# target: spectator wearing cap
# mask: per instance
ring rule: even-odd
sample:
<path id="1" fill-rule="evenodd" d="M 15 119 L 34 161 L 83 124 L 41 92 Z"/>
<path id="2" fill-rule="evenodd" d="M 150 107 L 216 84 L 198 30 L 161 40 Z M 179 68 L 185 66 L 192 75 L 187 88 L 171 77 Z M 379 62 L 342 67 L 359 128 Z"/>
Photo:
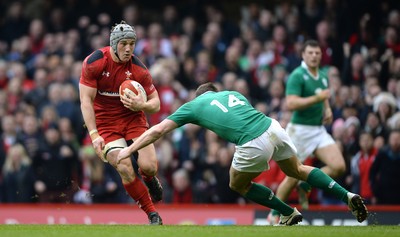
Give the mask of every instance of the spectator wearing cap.
<path id="1" fill-rule="evenodd" d="M 390 93 L 386 92 L 380 92 L 375 98 L 374 96 L 373 105 L 373 111 L 378 114 L 379 117 L 384 126 L 386 126 L 388 120 L 396 111 L 396 100 L 394 96 Z"/>

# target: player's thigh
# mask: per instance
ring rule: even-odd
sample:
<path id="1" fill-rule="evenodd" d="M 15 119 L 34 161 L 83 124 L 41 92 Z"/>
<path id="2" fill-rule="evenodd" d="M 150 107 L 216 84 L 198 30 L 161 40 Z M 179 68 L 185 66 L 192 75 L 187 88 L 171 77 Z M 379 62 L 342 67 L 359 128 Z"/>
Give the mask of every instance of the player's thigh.
<path id="1" fill-rule="evenodd" d="M 119 153 L 119 151 L 125 147 L 127 147 L 126 141 L 122 138 L 120 138 L 115 140 L 114 140 L 105 144 L 105 146 L 103 150 L 103 154 L 106 159 L 109 163 L 115 167 L 117 163 L 117 157 Z"/>
<path id="2" fill-rule="evenodd" d="M 345 165 L 345 164 L 344 158 L 338 146 L 334 143 L 320 148 L 317 148 L 314 153 L 316 157 L 326 165 L 333 168 L 338 168 L 342 169 Z"/>
<path id="3" fill-rule="evenodd" d="M 149 144 L 138 151 L 138 161 L 137 159 L 138 165 L 139 167 L 144 170 L 153 169 L 157 170 L 157 163 L 156 152 L 153 144 Z"/>

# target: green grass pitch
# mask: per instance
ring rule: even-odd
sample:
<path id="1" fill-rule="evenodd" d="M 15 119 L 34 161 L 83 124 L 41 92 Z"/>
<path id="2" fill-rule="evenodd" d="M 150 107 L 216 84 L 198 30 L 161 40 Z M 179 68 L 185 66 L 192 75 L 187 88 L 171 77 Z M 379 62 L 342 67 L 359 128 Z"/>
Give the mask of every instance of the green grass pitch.
<path id="1" fill-rule="evenodd" d="M 225 237 L 241 237 L 260 236 L 283 237 L 364 237 L 396 237 L 400 236 L 400 226 L 381 226 L 377 225 L 373 226 L 275 226 L 242 226 L 238 225 L 234 226 L 201 226 L 169 225 L 159 226 L 137 225 L 0 225 L 0 237 L 48 237 L 52 236 L 57 237 L 126 237 L 130 236 L 145 237 L 212 237 L 216 236 Z"/>

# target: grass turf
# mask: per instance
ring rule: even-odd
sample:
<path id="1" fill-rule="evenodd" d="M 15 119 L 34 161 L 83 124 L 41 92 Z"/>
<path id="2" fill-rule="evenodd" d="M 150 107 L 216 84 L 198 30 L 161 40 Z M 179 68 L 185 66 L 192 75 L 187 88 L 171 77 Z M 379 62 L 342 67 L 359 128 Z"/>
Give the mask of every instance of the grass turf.
<path id="1" fill-rule="evenodd" d="M 287 226 L 283 227 L 265 226 L 201 226 L 169 225 L 159 226 L 137 225 L 0 225 L 0 237 L 48 237 L 52 236 L 59 237 L 75 237 L 79 236 L 112 237 L 142 236 L 149 237 L 212 237 L 216 236 L 227 237 L 239 237 L 262 236 L 285 237 L 291 236 L 302 237 L 348 237 L 383 237 L 400 236 L 400 226 L 381 226 L 377 225 L 373 226 Z"/>

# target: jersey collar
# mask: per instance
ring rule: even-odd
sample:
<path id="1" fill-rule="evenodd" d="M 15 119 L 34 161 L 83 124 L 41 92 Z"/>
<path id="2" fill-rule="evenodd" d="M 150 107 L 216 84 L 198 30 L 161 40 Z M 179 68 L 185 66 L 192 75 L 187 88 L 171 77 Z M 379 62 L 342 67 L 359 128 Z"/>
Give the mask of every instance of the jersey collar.
<path id="1" fill-rule="evenodd" d="M 301 62 L 301 67 L 302 67 L 307 70 L 308 74 L 313 78 L 317 80 L 319 77 L 319 73 L 317 69 L 317 74 L 316 76 L 312 76 L 314 75 L 309 71 L 308 67 L 304 61 Z"/>

